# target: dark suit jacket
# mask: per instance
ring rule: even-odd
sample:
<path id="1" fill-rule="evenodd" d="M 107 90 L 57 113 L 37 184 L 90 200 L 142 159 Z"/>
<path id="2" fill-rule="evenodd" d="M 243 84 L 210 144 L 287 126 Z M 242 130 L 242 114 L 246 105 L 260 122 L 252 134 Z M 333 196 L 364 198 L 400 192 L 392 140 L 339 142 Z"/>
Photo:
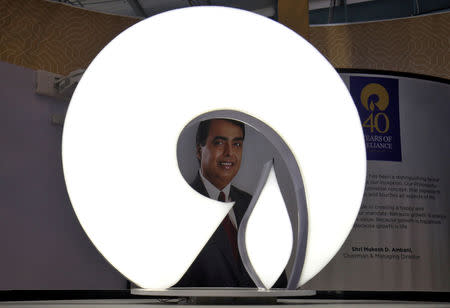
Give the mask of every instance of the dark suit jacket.
<path id="1" fill-rule="evenodd" d="M 245 269 L 240 259 L 236 261 L 226 232 L 221 223 L 217 229 L 188 270 L 175 287 L 246 287 L 255 288 L 255 285 Z M 233 207 L 238 227 L 253 196 L 233 186 L 230 187 L 230 198 L 236 203 Z M 199 175 L 196 178 L 191 184 L 192 188 L 203 195 L 209 197 L 207 192 Z M 277 282 L 274 287 L 286 287 L 286 276 L 283 274 Z"/>

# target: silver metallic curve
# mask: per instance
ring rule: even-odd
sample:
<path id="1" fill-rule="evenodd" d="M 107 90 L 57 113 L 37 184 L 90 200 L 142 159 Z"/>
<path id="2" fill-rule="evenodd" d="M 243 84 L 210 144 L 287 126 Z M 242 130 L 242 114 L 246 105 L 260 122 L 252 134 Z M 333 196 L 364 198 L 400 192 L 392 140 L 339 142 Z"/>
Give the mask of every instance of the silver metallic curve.
<path id="1" fill-rule="evenodd" d="M 291 260 L 293 257 L 293 266 L 288 279 L 287 289 L 292 290 L 296 289 L 301 276 L 305 258 L 308 230 L 308 216 L 304 186 L 300 170 L 297 162 L 292 152 L 280 136 L 269 126 L 263 122 L 252 116 L 242 112 L 233 110 L 217 110 L 205 113 L 195 118 L 186 125 L 187 127 L 201 121 L 218 118 L 230 119 L 240 121 L 253 128 L 265 137 L 273 146 L 277 154 L 277 158 L 274 157 L 273 164 L 278 181 L 278 168 L 284 163 L 289 180 L 292 184 L 294 189 L 295 203 L 295 208 L 288 209 L 289 216 L 293 230 L 293 246 L 291 256 Z M 238 247 L 242 261 L 246 269 L 258 288 L 265 288 L 250 262 L 245 245 L 245 228 L 241 221 L 238 233 Z M 243 220 L 249 218 L 267 179 L 272 164 L 269 161 L 264 167 L 258 183 L 257 189 L 245 214 Z"/>
<path id="2" fill-rule="evenodd" d="M 245 236 L 248 224 L 249 219 L 254 209 L 258 199 L 265 185 L 270 172 L 273 165 L 273 161 L 268 161 L 270 162 L 265 163 L 261 171 L 257 186 L 255 190 L 251 201 L 240 223 L 238 233 L 238 244 L 239 252 L 245 268 L 250 276 L 254 282 L 257 288 L 262 289 L 266 288 L 259 277 L 256 273 L 253 266 L 250 261 L 246 247 L 246 238 Z"/>

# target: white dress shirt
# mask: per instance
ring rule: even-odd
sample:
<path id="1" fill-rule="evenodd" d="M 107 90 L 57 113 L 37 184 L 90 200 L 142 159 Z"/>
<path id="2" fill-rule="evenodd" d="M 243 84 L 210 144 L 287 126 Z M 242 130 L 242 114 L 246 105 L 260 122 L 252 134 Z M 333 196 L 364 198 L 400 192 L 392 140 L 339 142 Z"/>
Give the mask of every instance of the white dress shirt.
<path id="1" fill-rule="evenodd" d="M 229 194 L 230 194 L 231 183 L 228 184 L 224 189 L 220 190 L 218 189 L 204 177 L 201 171 L 199 171 L 200 176 L 208 194 L 212 199 L 217 200 L 221 191 L 224 192 L 225 196 L 225 200 L 228 202 L 232 202 L 231 198 Z M 230 220 L 235 228 L 237 229 L 237 223 L 233 208 L 231 208 L 228 214 Z"/>

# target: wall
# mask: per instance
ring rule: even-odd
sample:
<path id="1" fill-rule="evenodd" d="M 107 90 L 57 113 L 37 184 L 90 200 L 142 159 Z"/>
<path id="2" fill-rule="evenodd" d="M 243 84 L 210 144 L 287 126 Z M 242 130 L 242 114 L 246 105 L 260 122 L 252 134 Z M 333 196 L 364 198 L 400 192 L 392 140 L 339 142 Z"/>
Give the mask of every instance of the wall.
<path id="1" fill-rule="evenodd" d="M 104 46 L 123 30 L 136 23 L 140 19 L 98 13 L 58 3 L 39 0 L 3 0 L 0 4 L 0 61 L 3 61 L 37 70 L 40 69 L 65 75 L 79 68 L 86 68 L 92 60 Z"/>
<path id="2" fill-rule="evenodd" d="M 18 1 L 14 0 L 4 0 L 0 5 L 1 12 L 6 12 L 0 20 L 0 60 L 34 69 L 41 69 L 62 74 L 66 74 L 79 68 L 85 68 L 95 56 L 109 41 L 126 28 L 136 23 L 139 19 L 97 13 L 61 4 L 39 0 Z M 396 20 L 339 25 L 317 26 L 310 27 L 309 40 L 336 68 L 353 68 L 387 70 L 423 74 L 450 79 L 450 41 L 450 12 Z M 295 23 L 291 26 L 297 31 L 301 32 L 302 23 Z M 288 8 L 292 3 L 286 0 L 278 3 Z M 293 22 L 289 14 L 284 22 Z M 283 6 L 280 10 L 282 20 Z"/>
<path id="3" fill-rule="evenodd" d="M 119 273 L 99 254 L 82 229 L 75 215 L 67 194 L 62 169 L 61 148 L 62 126 L 52 125 L 51 115 L 65 113 L 68 104 L 52 98 L 36 95 L 34 90 L 35 74 L 33 70 L 10 64 L 0 62 L 0 76 L 2 83 L 0 90 L 0 245 L 0 290 L 110 290 L 125 289 L 128 281 Z"/>
<path id="4" fill-rule="evenodd" d="M 450 40 L 450 12 L 423 16 L 386 21 L 310 27 L 310 41 L 331 63 L 335 68 L 349 68 L 383 70 L 421 74 L 450 79 Z"/>

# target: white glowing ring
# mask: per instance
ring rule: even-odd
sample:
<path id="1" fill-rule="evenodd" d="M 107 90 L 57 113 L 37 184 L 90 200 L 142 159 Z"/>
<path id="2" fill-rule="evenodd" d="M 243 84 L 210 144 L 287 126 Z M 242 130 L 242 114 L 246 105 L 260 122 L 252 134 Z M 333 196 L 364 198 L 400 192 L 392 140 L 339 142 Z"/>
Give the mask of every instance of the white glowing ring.
<path id="1" fill-rule="evenodd" d="M 358 213 L 365 180 L 365 151 L 358 114 L 349 93 L 337 73 L 318 51 L 292 31 L 271 20 L 245 11 L 216 7 L 197 7 L 167 12 L 145 20 L 126 30 L 105 47 L 89 66 L 75 92 L 66 117 L 63 138 L 63 165 L 68 192 L 79 221 L 94 244 L 110 263 L 132 281 L 143 287 L 158 289 L 170 287 L 177 282 L 231 206 L 208 200 L 192 190 L 179 173 L 176 158 L 177 139 L 185 124 L 200 114 L 217 109 L 238 110 L 253 116 L 271 126 L 287 143 L 299 163 L 306 190 L 309 224 L 306 257 L 299 285 L 303 284 L 320 271 L 336 253 L 346 238 Z"/>

